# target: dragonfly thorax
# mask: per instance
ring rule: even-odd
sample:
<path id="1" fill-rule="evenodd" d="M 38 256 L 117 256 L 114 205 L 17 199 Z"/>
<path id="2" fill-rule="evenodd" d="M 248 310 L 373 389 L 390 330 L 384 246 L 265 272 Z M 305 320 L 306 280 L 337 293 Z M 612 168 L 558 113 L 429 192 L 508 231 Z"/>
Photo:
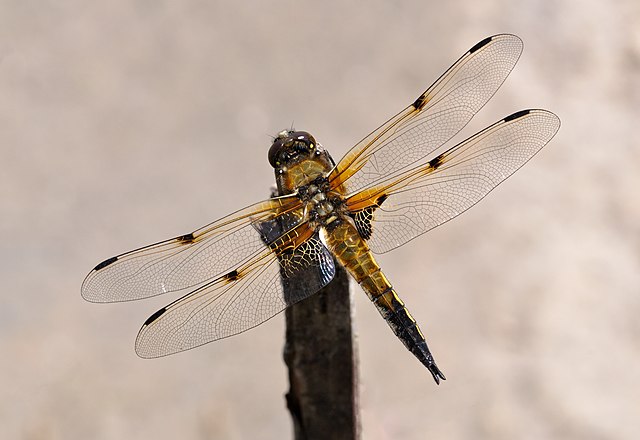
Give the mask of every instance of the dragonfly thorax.
<path id="1" fill-rule="evenodd" d="M 299 187 L 297 192 L 300 199 L 304 202 L 309 218 L 313 222 L 318 222 L 325 225 L 335 220 L 343 203 L 341 198 L 330 191 L 330 186 L 327 178 L 323 176 L 316 178 L 316 179 L 307 185 Z"/>

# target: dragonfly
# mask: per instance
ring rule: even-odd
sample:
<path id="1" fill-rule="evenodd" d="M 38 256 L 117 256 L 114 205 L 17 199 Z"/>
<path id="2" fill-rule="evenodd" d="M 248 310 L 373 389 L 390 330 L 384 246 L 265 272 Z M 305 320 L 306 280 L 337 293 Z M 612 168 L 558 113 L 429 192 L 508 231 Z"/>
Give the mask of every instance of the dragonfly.
<path id="1" fill-rule="evenodd" d="M 524 47 L 520 37 L 503 33 L 483 39 L 466 52 L 417 99 L 351 148 L 337 164 L 322 145 L 308 132 L 289 129 L 276 134 L 267 155 L 274 172 L 279 194 L 244 208 L 192 232 L 112 257 L 98 264 L 85 278 L 80 293 L 89 302 L 105 303 L 137 300 L 171 292 L 186 291 L 183 296 L 151 315 L 142 326 L 135 341 L 136 354 L 145 359 L 173 354 L 241 333 L 264 322 L 290 306 L 316 293 L 334 278 L 337 263 L 343 265 L 367 295 L 397 337 L 429 371 L 437 384 L 446 379 L 434 360 L 423 333 L 373 256 L 389 252 L 455 217 L 477 203 L 536 154 L 559 131 L 560 119 L 547 110 L 529 109 L 513 113 L 467 139 L 448 148 L 444 145 L 458 133 L 497 91 L 517 63 Z"/>

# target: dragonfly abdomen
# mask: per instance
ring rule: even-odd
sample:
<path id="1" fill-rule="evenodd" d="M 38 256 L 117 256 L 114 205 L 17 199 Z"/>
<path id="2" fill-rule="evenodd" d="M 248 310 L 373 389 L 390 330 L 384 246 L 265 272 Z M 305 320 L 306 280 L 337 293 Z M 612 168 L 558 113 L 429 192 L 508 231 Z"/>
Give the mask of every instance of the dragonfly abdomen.
<path id="1" fill-rule="evenodd" d="M 349 221 L 341 221 L 331 229 L 326 236 L 327 244 L 341 264 L 348 270 L 362 288 L 391 328 L 394 333 L 403 343 L 429 370 L 437 383 L 445 377 L 438 368 L 429 350 L 424 337 L 415 320 L 411 315 L 376 262 L 366 243 L 359 234 L 355 227 Z"/>
<path id="2" fill-rule="evenodd" d="M 376 297 L 372 299 L 372 301 L 380 313 L 387 322 L 394 333 L 413 354 L 417 357 L 420 362 L 428 368 L 437 383 L 442 379 L 446 379 L 442 372 L 438 368 L 428 347 L 424 336 L 417 323 L 408 310 L 393 288 L 389 287 L 388 289 Z M 360 284 L 364 287 L 364 282 Z"/>

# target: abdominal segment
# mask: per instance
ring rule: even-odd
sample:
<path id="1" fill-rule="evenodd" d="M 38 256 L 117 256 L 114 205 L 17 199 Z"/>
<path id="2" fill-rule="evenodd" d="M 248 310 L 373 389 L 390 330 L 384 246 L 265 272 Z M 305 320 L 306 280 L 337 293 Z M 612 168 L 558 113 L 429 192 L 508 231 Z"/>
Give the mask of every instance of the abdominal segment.
<path id="1" fill-rule="evenodd" d="M 354 226 L 348 220 L 341 220 L 338 224 L 328 230 L 325 239 L 328 245 L 338 260 L 351 274 L 361 286 L 391 328 L 394 333 L 404 344 L 429 370 L 437 383 L 445 377 L 438 368 L 429 350 L 424 337 L 415 320 L 408 311 L 373 257 L 366 243 L 361 237 Z"/>

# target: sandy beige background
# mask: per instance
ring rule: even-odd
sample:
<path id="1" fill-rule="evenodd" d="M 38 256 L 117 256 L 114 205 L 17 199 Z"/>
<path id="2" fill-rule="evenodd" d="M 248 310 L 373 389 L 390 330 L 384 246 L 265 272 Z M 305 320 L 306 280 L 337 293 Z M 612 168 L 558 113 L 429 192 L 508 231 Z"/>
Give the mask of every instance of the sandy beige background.
<path id="1" fill-rule="evenodd" d="M 532 106 L 556 111 L 564 123 L 557 137 L 535 159 L 470 212 L 379 260 L 425 331 L 437 360 L 449 379 L 440 387 L 395 338 L 356 286 L 356 314 L 361 366 L 363 439 L 640 439 L 640 4 L 635 0 L 391 2 L 299 2 L 131 1 L 4 1 L 0 3 L 0 279 L 0 439 L 289 439 L 291 428 L 283 397 L 288 385 L 281 355 L 284 328 L 281 316 L 243 335 L 156 362 L 141 360 L 133 353 L 133 340 L 144 319 L 174 297 L 162 297 L 138 303 L 99 306 L 82 301 L 79 291 L 83 277 L 97 262 L 120 252 L 191 230 L 265 196 L 274 180 L 266 159 L 269 136 L 290 125 L 310 131 L 338 158 L 355 142 L 414 99 L 458 57 L 482 38 L 498 32 L 515 32 L 526 42 L 523 57 L 501 90 L 463 132 L 467 135 L 514 111 Z"/>

